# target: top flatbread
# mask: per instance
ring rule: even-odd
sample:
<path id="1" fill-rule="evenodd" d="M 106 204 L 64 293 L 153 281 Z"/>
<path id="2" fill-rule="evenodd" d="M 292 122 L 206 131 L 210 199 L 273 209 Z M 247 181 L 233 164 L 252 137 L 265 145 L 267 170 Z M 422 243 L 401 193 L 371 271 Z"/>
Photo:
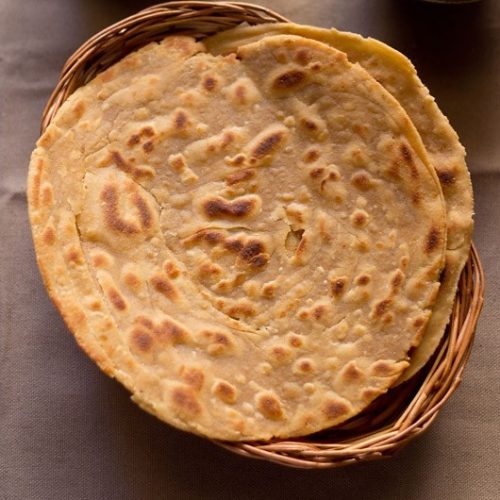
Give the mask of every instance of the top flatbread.
<path id="1" fill-rule="evenodd" d="M 402 54 L 377 40 L 362 37 L 356 34 L 293 24 L 278 23 L 249 27 L 240 27 L 226 31 L 204 40 L 210 52 L 217 54 L 230 52 L 247 43 L 253 42 L 263 37 L 284 34 L 298 35 L 322 42 L 343 51 L 351 62 L 360 64 L 399 101 L 415 125 L 424 143 L 430 160 L 439 178 L 447 207 L 448 232 L 445 270 L 441 277 L 441 286 L 431 318 L 423 335 L 422 341 L 412 355 L 410 365 L 401 377 L 401 381 L 406 380 L 416 373 L 428 360 L 437 347 L 449 320 L 459 278 L 469 254 L 473 227 L 473 195 L 469 172 L 465 163 L 465 152 L 455 132 L 419 78 L 412 63 Z"/>
<path id="2" fill-rule="evenodd" d="M 304 435 L 341 422 L 363 409 L 402 374 L 410 348 L 417 344 L 436 296 L 446 241 L 446 217 L 441 189 L 416 130 L 398 102 L 358 65 L 349 64 L 345 54 L 316 41 L 290 36 L 275 36 L 241 47 L 236 56 L 212 56 L 190 38 L 171 37 L 131 54 L 69 97 L 41 138 L 31 160 L 28 188 L 30 213 L 37 256 L 48 291 L 81 345 L 107 373 L 124 383 L 140 406 L 179 428 L 220 439 L 243 440 Z"/>

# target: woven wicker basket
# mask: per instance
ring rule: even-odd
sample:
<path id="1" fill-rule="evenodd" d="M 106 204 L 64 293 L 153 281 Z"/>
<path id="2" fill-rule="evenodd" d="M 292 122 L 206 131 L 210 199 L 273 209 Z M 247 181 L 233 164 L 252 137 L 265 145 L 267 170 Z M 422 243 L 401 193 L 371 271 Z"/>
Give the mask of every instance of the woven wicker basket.
<path id="1" fill-rule="evenodd" d="M 458 385 L 470 353 L 476 324 L 482 307 L 484 287 L 484 277 L 478 254 L 474 246 L 461 277 L 449 327 L 439 349 L 426 366 L 416 376 L 380 397 L 361 414 L 342 425 L 305 438 L 263 443 L 242 443 L 216 442 L 221 446 L 244 456 L 265 459 L 288 466 L 306 468 L 328 468 L 391 456 L 404 445 L 427 429 Z M 243 3 L 175 1 L 153 6 L 106 28 L 83 44 L 66 62 L 57 85 L 52 94 L 43 113 L 41 128 L 45 129 L 61 105 L 71 93 L 128 53 L 148 43 L 173 33 L 186 34 L 199 38 L 233 27 L 241 23 L 256 24 L 288 21 L 284 17 L 263 7 Z"/>

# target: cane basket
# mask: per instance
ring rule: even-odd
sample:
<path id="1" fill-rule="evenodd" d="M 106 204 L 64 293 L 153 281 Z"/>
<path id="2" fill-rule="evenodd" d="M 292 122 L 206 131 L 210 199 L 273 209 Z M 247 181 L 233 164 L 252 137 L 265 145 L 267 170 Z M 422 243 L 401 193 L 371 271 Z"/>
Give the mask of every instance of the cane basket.
<path id="1" fill-rule="evenodd" d="M 408 442 L 426 430 L 459 384 L 472 347 L 476 324 L 482 307 L 484 290 L 484 276 L 477 249 L 473 244 L 468 261 L 461 275 L 449 325 L 438 350 L 424 368 L 408 381 L 393 388 L 377 399 L 360 414 L 342 425 L 305 437 L 261 443 L 225 442 L 215 441 L 218 445 L 244 456 L 262 459 L 293 467 L 306 468 L 329 468 L 392 456 Z M 287 21 L 284 17 L 264 7 L 246 3 L 228 2 L 174 1 L 156 5 L 141 11 L 103 30 L 84 43 L 67 61 L 63 68 L 58 82 L 43 112 L 41 127 L 43 133 L 63 102 L 79 87 L 87 83 L 99 73 L 132 51 L 172 33 L 189 35 L 199 39 L 243 23 L 251 25 Z"/>

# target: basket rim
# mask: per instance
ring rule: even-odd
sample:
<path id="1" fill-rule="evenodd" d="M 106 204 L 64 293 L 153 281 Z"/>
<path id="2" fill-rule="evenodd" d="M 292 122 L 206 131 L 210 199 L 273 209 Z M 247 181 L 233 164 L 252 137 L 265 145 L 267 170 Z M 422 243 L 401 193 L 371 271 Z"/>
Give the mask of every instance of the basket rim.
<path id="1" fill-rule="evenodd" d="M 439 411 L 459 385 L 471 351 L 475 330 L 484 299 L 484 273 L 477 249 L 472 243 L 468 262 L 462 271 L 448 329 L 432 363 L 428 362 L 404 387 L 416 391 L 406 404 L 405 409 L 396 421 L 369 433 L 331 442 L 324 442 L 315 435 L 294 439 L 276 440 L 264 443 L 252 442 L 227 442 L 212 440 L 217 445 L 243 456 L 262 459 L 297 468 L 331 468 L 391 456 L 409 441 L 426 430 L 437 416 Z M 69 57 L 63 67 L 57 83 L 42 113 L 41 132 L 46 128 L 63 102 L 80 86 L 114 62 L 105 58 L 108 45 L 122 39 L 122 46 L 125 51 L 131 48 L 125 44 L 140 33 L 126 38 L 133 30 L 142 27 L 146 30 L 156 23 L 161 29 L 156 33 L 164 37 L 171 31 L 172 19 L 176 19 L 177 28 L 180 24 L 179 15 L 186 24 L 194 19 L 206 16 L 214 18 L 214 26 L 222 25 L 229 20 L 233 23 L 252 20 L 257 23 L 290 21 L 267 7 L 241 2 L 174 1 L 157 4 L 140 11 L 105 28 L 88 39 Z M 145 36 L 142 45 L 153 41 Z M 128 52 L 120 53 L 120 58 Z"/>

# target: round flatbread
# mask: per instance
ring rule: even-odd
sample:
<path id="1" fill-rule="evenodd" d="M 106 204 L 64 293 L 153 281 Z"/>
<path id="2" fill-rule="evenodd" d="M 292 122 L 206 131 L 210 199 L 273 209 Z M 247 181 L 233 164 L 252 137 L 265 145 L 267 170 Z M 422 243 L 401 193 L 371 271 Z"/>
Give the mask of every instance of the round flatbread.
<path id="1" fill-rule="evenodd" d="M 67 99 L 39 141 L 31 161 L 28 187 L 30 214 L 38 261 L 50 294 L 81 346 L 105 371 L 125 385 L 140 406 L 178 428 L 219 439 L 248 440 L 305 435 L 339 423 L 359 412 L 394 382 L 408 365 L 407 352 L 418 342 L 436 296 L 446 243 L 446 214 L 441 189 L 416 130 L 398 102 L 360 66 L 349 63 L 345 54 L 318 42 L 294 36 L 274 36 L 241 47 L 236 54 L 215 57 L 190 38 L 174 37 L 146 46 L 111 67 Z"/>
<path id="2" fill-rule="evenodd" d="M 395 97 L 408 114 L 423 140 L 430 161 L 437 173 L 444 195 L 447 211 L 447 247 L 445 268 L 440 279 L 441 287 L 430 319 L 424 332 L 422 341 L 412 354 L 409 368 L 403 373 L 400 381 L 407 380 L 423 367 L 438 346 L 449 320 L 460 275 L 469 255 L 473 228 L 473 195 L 470 175 L 465 162 L 465 151 L 456 133 L 419 78 L 411 61 L 398 51 L 377 40 L 363 37 L 357 34 L 288 23 L 278 23 L 247 27 L 240 27 L 222 32 L 205 40 L 205 44 L 213 54 L 228 53 L 247 43 L 254 42 L 264 37 L 279 34 L 298 35 L 325 43 L 345 53 L 351 62 L 358 63 L 365 69 Z"/>

